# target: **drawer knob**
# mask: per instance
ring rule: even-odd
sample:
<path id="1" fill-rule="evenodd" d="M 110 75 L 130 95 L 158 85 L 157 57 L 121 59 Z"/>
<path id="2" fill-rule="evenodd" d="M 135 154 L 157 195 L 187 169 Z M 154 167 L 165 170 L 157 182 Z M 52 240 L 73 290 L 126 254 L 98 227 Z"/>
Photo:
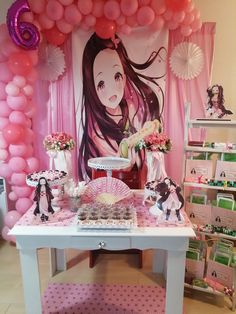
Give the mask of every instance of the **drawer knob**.
<path id="1" fill-rule="evenodd" d="M 104 241 L 101 241 L 101 243 L 100 241 L 98 245 L 99 249 L 101 249 L 105 247 L 105 245 L 106 245 Z"/>

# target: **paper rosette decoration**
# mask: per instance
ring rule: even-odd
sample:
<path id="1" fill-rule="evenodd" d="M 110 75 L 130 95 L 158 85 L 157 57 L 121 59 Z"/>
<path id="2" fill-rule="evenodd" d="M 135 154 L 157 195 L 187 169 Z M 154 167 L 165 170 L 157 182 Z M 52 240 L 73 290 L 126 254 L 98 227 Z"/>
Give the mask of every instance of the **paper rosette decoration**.
<path id="1" fill-rule="evenodd" d="M 171 54 L 169 62 L 170 62 L 170 67 L 173 73 L 179 78 L 185 80 L 189 80 L 193 79 L 198 76 L 201 72 L 203 68 L 204 62 L 204 56 L 202 51 L 200 47 L 194 43 L 190 42 L 183 42 L 175 46 Z"/>
<path id="2" fill-rule="evenodd" d="M 66 67 L 65 66 L 65 59 L 63 51 L 58 47 L 51 45 L 46 45 L 44 44 L 40 46 L 39 51 L 39 61 L 37 69 L 38 69 L 39 77 L 41 80 L 56 81 L 60 75 L 64 73 Z"/>

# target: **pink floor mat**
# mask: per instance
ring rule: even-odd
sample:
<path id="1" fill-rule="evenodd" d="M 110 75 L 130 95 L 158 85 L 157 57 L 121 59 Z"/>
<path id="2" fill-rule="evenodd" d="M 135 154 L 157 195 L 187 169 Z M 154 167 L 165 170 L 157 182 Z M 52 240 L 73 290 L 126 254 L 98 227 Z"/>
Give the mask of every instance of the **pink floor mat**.
<path id="1" fill-rule="evenodd" d="M 91 284 L 75 284 L 55 283 L 51 283 L 45 291 L 42 302 L 43 304 L 43 314 L 125 314 L 133 314 L 140 313 L 144 314 L 148 313 L 153 314 L 161 314 L 165 313 L 165 289 L 159 286 L 129 285 L 113 285 Z"/>

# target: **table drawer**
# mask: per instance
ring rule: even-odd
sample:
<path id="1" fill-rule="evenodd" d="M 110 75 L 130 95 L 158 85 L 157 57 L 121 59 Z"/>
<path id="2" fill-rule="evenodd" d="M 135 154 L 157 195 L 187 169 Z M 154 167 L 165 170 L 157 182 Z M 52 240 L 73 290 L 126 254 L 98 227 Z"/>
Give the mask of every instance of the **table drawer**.
<path id="1" fill-rule="evenodd" d="M 93 249 L 101 249 L 116 250 L 127 249 L 131 248 L 131 239 L 128 237 L 111 237 L 101 236 L 97 235 L 96 237 L 81 237 L 77 236 L 71 238 L 71 243 L 73 247 L 76 247 L 80 249 L 92 250 Z"/>

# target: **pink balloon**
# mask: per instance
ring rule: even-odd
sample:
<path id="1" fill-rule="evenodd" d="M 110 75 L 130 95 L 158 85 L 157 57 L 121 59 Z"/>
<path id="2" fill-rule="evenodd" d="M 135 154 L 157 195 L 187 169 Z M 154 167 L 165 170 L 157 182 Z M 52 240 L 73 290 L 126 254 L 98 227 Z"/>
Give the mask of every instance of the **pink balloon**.
<path id="1" fill-rule="evenodd" d="M 129 16 L 126 18 L 126 22 L 129 26 L 134 27 L 138 25 L 136 14 L 135 14 L 131 16 Z"/>
<path id="2" fill-rule="evenodd" d="M 123 34 L 128 35 L 131 33 L 131 27 L 129 25 L 125 24 L 123 25 L 121 25 L 120 30 Z"/>
<path id="3" fill-rule="evenodd" d="M 25 132 L 25 128 L 23 127 L 19 124 L 11 123 L 9 123 L 3 128 L 2 133 L 7 143 L 12 144 L 18 143 L 24 139 L 26 133 Z"/>
<path id="4" fill-rule="evenodd" d="M 58 0 L 62 5 L 67 6 L 73 3 L 74 0 Z"/>
<path id="5" fill-rule="evenodd" d="M 7 126 L 9 123 L 9 119 L 4 117 L 0 117 L 0 130 L 4 130 Z"/>
<path id="6" fill-rule="evenodd" d="M 4 149 L 0 149 L 0 160 L 2 161 L 6 161 L 9 155 L 8 150 Z"/>
<path id="7" fill-rule="evenodd" d="M 34 133 L 31 129 L 27 128 L 25 130 L 25 140 L 24 138 L 25 143 L 30 144 L 34 141 L 34 137 L 35 137 Z"/>
<path id="8" fill-rule="evenodd" d="M 82 18 L 82 16 L 78 9 L 78 8 L 75 4 L 71 4 L 65 8 L 64 17 L 65 21 L 70 24 L 74 25 L 78 25 L 80 22 Z"/>
<path id="9" fill-rule="evenodd" d="M 0 81 L 0 100 L 5 100 L 7 96 L 6 92 L 5 91 L 6 84 Z"/>
<path id="10" fill-rule="evenodd" d="M 136 0 L 121 0 L 120 6 L 121 8 L 121 12 L 126 16 L 130 16 L 136 13 L 136 12 L 138 8 L 138 1 Z"/>
<path id="11" fill-rule="evenodd" d="M 20 111 L 12 111 L 9 117 L 9 121 L 12 123 L 20 124 L 25 125 L 26 123 L 26 118 L 25 114 Z"/>
<path id="12" fill-rule="evenodd" d="M 27 86 L 23 87 L 23 91 L 26 96 L 32 96 L 34 91 L 33 87 L 31 86 L 33 85 L 28 85 L 30 84 L 26 85 Z"/>
<path id="13" fill-rule="evenodd" d="M 2 238 L 7 241 L 11 241 L 11 236 L 9 235 L 8 234 L 10 230 L 8 226 L 4 226 L 1 232 Z"/>
<path id="14" fill-rule="evenodd" d="M 195 7 L 194 3 L 190 1 L 187 5 L 185 9 L 185 12 L 191 12 L 194 8 Z"/>
<path id="15" fill-rule="evenodd" d="M 179 25 L 179 23 L 174 21 L 175 20 L 171 20 L 167 22 L 167 28 L 170 30 L 175 30 Z"/>
<path id="16" fill-rule="evenodd" d="M 30 58 L 33 66 L 36 66 L 38 63 L 39 56 L 38 55 L 38 51 L 36 50 L 29 50 L 28 53 L 28 55 Z"/>
<path id="17" fill-rule="evenodd" d="M 6 85 L 6 89 L 5 90 L 8 95 L 12 96 L 16 96 L 18 95 L 20 91 L 19 87 L 14 84 L 13 82 L 10 82 Z"/>
<path id="18" fill-rule="evenodd" d="M 0 81 L 2 81 L 7 83 L 12 80 L 13 76 L 13 75 L 10 70 L 8 66 L 7 62 L 2 62 L 4 63 L 0 63 Z"/>
<path id="19" fill-rule="evenodd" d="M 7 227 L 11 229 L 15 224 L 21 217 L 22 215 L 18 212 L 15 210 L 11 210 L 9 211 L 8 211 L 4 218 L 4 222 Z"/>
<path id="20" fill-rule="evenodd" d="M 2 49 L 1 47 L 2 53 L 2 54 L 6 56 L 7 57 L 8 57 L 13 53 L 19 52 L 19 47 L 14 44 L 12 40 L 8 39 L 3 43 L 2 44 Z"/>
<path id="21" fill-rule="evenodd" d="M 31 104 L 32 105 L 28 108 L 27 108 L 25 112 L 24 111 L 25 115 L 29 118 L 32 118 L 34 116 L 36 109 L 35 105 Z"/>
<path id="22" fill-rule="evenodd" d="M 187 13 L 185 16 L 185 17 L 182 23 L 184 25 L 190 25 L 194 20 L 194 15 L 191 13 Z"/>
<path id="23" fill-rule="evenodd" d="M 60 21 L 56 21 L 56 25 L 58 29 L 61 33 L 67 34 L 71 33 L 73 29 L 73 26 L 74 25 L 70 24 L 63 19 L 58 20 Z"/>
<path id="24" fill-rule="evenodd" d="M 105 0 L 96 0 L 98 1 L 94 2 L 92 11 L 92 15 L 93 15 L 97 18 L 99 18 L 103 16 L 103 14 L 104 10 L 103 12 L 105 2 L 103 1 Z"/>
<path id="25" fill-rule="evenodd" d="M 39 15 L 38 18 L 39 24 L 41 25 L 42 29 L 50 29 L 55 25 L 55 21 L 51 20 L 45 13 L 43 13 Z"/>
<path id="26" fill-rule="evenodd" d="M 27 78 L 30 83 L 34 83 L 38 78 L 38 71 L 37 73 L 36 69 L 33 68 L 27 76 Z"/>
<path id="27" fill-rule="evenodd" d="M 104 6 L 104 14 L 106 18 L 111 20 L 115 20 L 119 17 L 120 13 L 120 6 L 118 2 L 114 0 L 107 0 Z"/>
<path id="28" fill-rule="evenodd" d="M 27 168 L 27 172 L 31 173 L 32 172 L 38 171 L 39 169 L 39 160 L 35 157 L 30 157 L 32 158 L 28 158 L 26 161 L 28 166 Z"/>
<path id="29" fill-rule="evenodd" d="M 124 16 L 124 15 L 121 14 L 116 21 L 117 26 L 118 25 L 122 25 L 125 24 L 126 20 Z"/>
<path id="30" fill-rule="evenodd" d="M 31 10 L 32 10 L 32 12 L 39 14 L 45 11 L 45 8 L 46 0 L 36 0 L 38 1 L 32 0 L 28 0 L 29 5 Z"/>
<path id="31" fill-rule="evenodd" d="M 142 6 L 144 7 L 139 8 L 137 14 L 137 20 L 139 25 L 144 26 L 150 25 L 154 20 L 155 16 L 155 14 L 154 12 L 151 8 L 147 6 Z"/>
<path id="32" fill-rule="evenodd" d="M 0 64 L 2 62 L 6 62 L 7 61 L 8 57 L 4 56 L 0 50 Z"/>
<path id="33" fill-rule="evenodd" d="M 180 30 L 181 34 L 185 37 L 187 37 L 191 35 L 192 31 L 191 27 L 186 25 L 182 25 Z"/>
<path id="34" fill-rule="evenodd" d="M 21 94 L 17 95 L 19 96 L 7 96 L 7 102 L 10 108 L 14 110 L 18 110 L 22 111 L 26 108 L 27 104 L 27 99 L 25 95 Z"/>
<path id="35" fill-rule="evenodd" d="M 11 177 L 12 173 L 12 171 L 10 167 L 9 168 L 9 164 L 5 163 L 2 163 L 0 169 L 0 176 L 5 178 L 8 179 Z"/>
<path id="36" fill-rule="evenodd" d="M 9 151 L 12 157 L 26 157 L 29 147 L 24 143 L 21 143 L 17 144 L 10 144 L 9 147 Z"/>
<path id="37" fill-rule="evenodd" d="M 196 19 L 196 21 L 195 19 L 191 25 L 192 31 L 195 32 L 201 29 L 202 25 L 202 23 L 200 19 Z"/>
<path id="38" fill-rule="evenodd" d="M 91 13 L 93 6 L 93 2 L 90 0 L 78 0 L 78 6 L 79 10 L 82 14 L 87 15 Z"/>
<path id="39" fill-rule="evenodd" d="M 12 188 L 15 193 L 19 198 L 23 198 L 28 197 L 30 196 L 32 192 L 30 187 L 28 186 L 12 186 Z"/>
<path id="40" fill-rule="evenodd" d="M 150 26 L 151 29 L 155 31 L 162 29 L 165 23 L 164 19 L 160 16 L 157 16 L 153 22 Z"/>
<path id="41" fill-rule="evenodd" d="M 198 8 L 195 8 L 192 12 L 193 16 L 194 14 L 195 19 L 200 19 L 200 12 Z"/>
<path id="42" fill-rule="evenodd" d="M 8 144 L 6 140 L 0 131 L 0 148 L 3 149 L 7 148 L 8 146 Z"/>
<path id="43" fill-rule="evenodd" d="M 169 10 L 166 10 L 164 14 L 163 15 L 163 16 L 166 21 L 170 21 L 172 19 L 173 15 L 173 11 L 172 11 L 168 9 Z"/>
<path id="44" fill-rule="evenodd" d="M 177 11 L 179 12 L 175 12 L 173 16 L 173 21 L 175 22 L 180 23 L 184 20 L 185 16 L 185 12 L 183 11 Z"/>
<path id="45" fill-rule="evenodd" d="M 34 16 L 32 12 L 26 12 L 22 13 L 20 17 L 20 21 L 31 23 L 34 21 Z"/>
<path id="46" fill-rule="evenodd" d="M 160 15 L 164 13 L 166 11 L 166 7 L 165 0 L 152 0 L 151 3 L 151 7 L 154 11 L 157 14 L 155 15 Z"/>
<path id="47" fill-rule="evenodd" d="M 25 160 L 21 157 L 12 157 L 9 161 L 9 165 L 10 169 L 14 172 L 20 172 L 24 171 L 27 167 L 27 164 Z"/>
<path id="48" fill-rule="evenodd" d="M 28 198 L 19 198 L 16 202 L 16 208 L 17 212 L 21 213 L 22 214 L 26 213 L 28 209 L 32 206 L 33 202 Z"/>
<path id="49" fill-rule="evenodd" d="M 138 0 L 139 6 L 146 6 L 150 4 L 151 0 Z"/>
<path id="50" fill-rule="evenodd" d="M 93 27 L 96 23 L 96 19 L 93 15 L 89 14 L 90 15 L 85 16 L 84 21 L 87 26 L 88 24 L 88 27 Z"/>
<path id="51" fill-rule="evenodd" d="M 32 123 L 31 119 L 27 118 L 26 121 L 26 123 L 25 124 L 27 128 L 31 128 L 32 127 Z"/>
<path id="52" fill-rule="evenodd" d="M 27 145 L 27 151 L 25 157 L 25 158 L 29 158 L 33 156 L 33 154 L 34 150 L 32 145 Z"/>
<path id="53" fill-rule="evenodd" d="M 13 83 L 17 86 L 21 88 L 25 86 L 26 84 L 26 80 L 24 76 L 21 76 L 17 75 L 13 77 Z"/>
<path id="54" fill-rule="evenodd" d="M 16 194 L 14 194 L 16 193 L 12 191 L 8 194 L 8 198 L 12 201 L 16 201 L 18 198 Z"/>
<path id="55" fill-rule="evenodd" d="M 55 21 L 59 20 L 63 17 L 64 9 L 62 5 L 62 4 L 55 0 L 49 0 L 46 6 L 46 13 L 48 17 L 52 20 L 56 20 Z"/>
<path id="56" fill-rule="evenodd" d="M 9 117 L 10 114 L 12 110 L 11 110 L 6 101 L 2 100 L 0 100 L 0 115 L 1 117 L 5 117 L 5 118 Z"/>
<path id="57" fill-rule="evenodd" d="M 11 177 L 11 182 L 15 183 L 14 184 L 14 185 L 21 186 L 25 185 L 26 183 L 26 174 L 23 172 L 19 173 L 13 173 Z"/>
<path id="58" fill-rule="evenodd" d="M 0 39 L 0 43 L 4 42 L 6 39 L 9 39 L 9 34 L 8 29 L 6 24 L 1 24 L 0 27 L 0 35 L 1 33 Z"/>

